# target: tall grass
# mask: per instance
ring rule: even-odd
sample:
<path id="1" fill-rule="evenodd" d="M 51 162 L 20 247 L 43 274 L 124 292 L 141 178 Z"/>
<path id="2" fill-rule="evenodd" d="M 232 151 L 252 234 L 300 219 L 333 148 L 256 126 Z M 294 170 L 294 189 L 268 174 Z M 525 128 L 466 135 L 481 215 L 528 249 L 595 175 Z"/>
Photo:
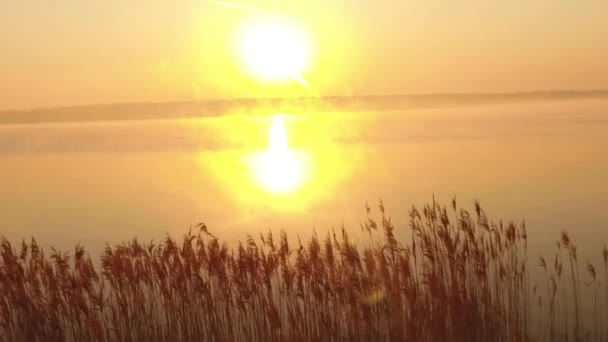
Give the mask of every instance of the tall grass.
<path id="1" fill-rule="evenodd" d="M 490 221 L 477 202 L 472 213 L 459 207 L 454 199 L 449 208 L 434 203 L 410 211 L 409 240 L 397 241 L 395 228 L 380 202 L 378 213 L 368 209 L 368 219 L 361 227 L 370 237 L 369 242 L 358 245 L 353 242 L 344 228 L 294 244 L 283 231 L 277 239 L 271 232 L 255 239 L 250 236 L 232 249 L 219 241 L 202 223 L 178 241 L 168 237 L 161 243 L 140 244 L 137 240 L 115 246 L 107 246 L 99 263 L 95 263 L 80 245 L 70 254 L 52 250 L 48 256 L 34 239 L 16 249 L 5 238 L 0 245 L 0 339 L 11 341 L 145 341 L 356 340 L 395 340 L 434 341 L 440 340 L 497 341 L 608 339 L 608 248 L 603 250 L 605 284 L 601 284 L 594 265 L 586 264 L 587 275 L 581 283 L 576 247 L 566 232 L 562 232 L 553 265 L 541 257 L 540 268 L 547 278 L 530 288 L 526 225 Z M 594 303 L 592 324 L 585 324 L 581 304 L 581 286 L 592 288 Z M 562 249 L 567 252 L 569 276 L 564 275 Z"/>

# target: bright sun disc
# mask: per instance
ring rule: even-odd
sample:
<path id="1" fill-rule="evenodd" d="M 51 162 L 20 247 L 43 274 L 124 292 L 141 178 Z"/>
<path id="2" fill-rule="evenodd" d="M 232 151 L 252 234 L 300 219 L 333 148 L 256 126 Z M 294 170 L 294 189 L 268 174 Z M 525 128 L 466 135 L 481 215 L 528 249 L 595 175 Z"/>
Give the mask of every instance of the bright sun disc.
<path id="1" fill-rule="evenodd" d="M 258 77 L 273 80 L 295 79 L 302 78 L 301 74 L 309 67 L 310 53 L 310 45 L 306 35 L 289 23 L 278 21 L 266 21 L 243 27 L 238 44 L 239 53 L 247 69 Z"/>

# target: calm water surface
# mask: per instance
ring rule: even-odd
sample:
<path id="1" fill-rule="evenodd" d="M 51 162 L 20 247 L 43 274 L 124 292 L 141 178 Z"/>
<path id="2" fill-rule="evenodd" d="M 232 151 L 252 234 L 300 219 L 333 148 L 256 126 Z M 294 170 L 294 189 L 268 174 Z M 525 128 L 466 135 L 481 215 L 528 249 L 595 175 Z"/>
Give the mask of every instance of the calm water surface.
<path id="1" fill-rule="evenodd" d="M 601 246 L 608 241 L 608 101 L 562 101 L 496 105 L 480 107 L 431 109 L 373 113 L 316 113 L 285 115 L 284 120 L 292 150 L 309 158 L 305 183 L 291 194 L 271 194 L 251 179 L 246 159 L 252 152 L 265 148 L 271 114 L 228 116 L 187 120 L 16 125 L 0 125 L 0 233 L 14 242 L 32 235 L 45 245 L 50 244 L 65 250 L 80 241 L 96 254 L 107 242 L 119 242 L 136 236 L 142 240 L 161 239 L 168 233 L 179 238 L 193 224 L 204 221 L 216 235 L 229 240 L 243 239 L 247 233 L 282 229 L 303 236 L 345 224 L 355 238 L 361 236 L 359 225 L 365 218 L 364 202 L 376 203 L 382 197 L 401 235 L 409 234 L 407 215 L 410 207 L 430 201 L 432 196 L 446 203 L 455 195 L 462 205 L 472 207 L 473 199 L 479 199 L 491 218 L 519 221 L 525 217 L 530 233 L 531 249 L 542 251 L 553 246 L 561 229 L 568 229 L 579 244 L 583 259 L 599 256 Z"/>

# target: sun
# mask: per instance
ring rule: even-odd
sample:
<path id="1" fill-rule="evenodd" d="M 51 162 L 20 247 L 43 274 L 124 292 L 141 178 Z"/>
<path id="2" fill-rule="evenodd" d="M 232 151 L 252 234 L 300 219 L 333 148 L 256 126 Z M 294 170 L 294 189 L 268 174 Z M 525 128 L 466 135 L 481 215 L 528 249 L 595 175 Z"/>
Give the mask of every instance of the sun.
<path id="1" fill-rule="evenodd" d="M 304 30 L 298 28 L 292 23 L 286 21 L 265 19 L 267 20 L 251 23 L 243 27 L 238 37 L 237 43 L 238 53 L 246 69 L 256 77 L 267 80 L 277 81 L 293 79 L 307 87 L 307 83 L 302 75 L 310 67 L 311 51 L 311 44 Z"/>
<path id="2" fill-rule="evenodd" d="M 254 155 L 251 160 L 251 169 L 253 173 L 254 182 L 268 191 L 279 194 L 291 193 L 298 188 L 304 183 L 306 176 L 307 164 L 305 158 L 289 148 L 285 126 L 283 120 L 283 115 L 275 114 L 273 118 L 269 131 L 269 141 L 267 150 L 261 152 Z"/>

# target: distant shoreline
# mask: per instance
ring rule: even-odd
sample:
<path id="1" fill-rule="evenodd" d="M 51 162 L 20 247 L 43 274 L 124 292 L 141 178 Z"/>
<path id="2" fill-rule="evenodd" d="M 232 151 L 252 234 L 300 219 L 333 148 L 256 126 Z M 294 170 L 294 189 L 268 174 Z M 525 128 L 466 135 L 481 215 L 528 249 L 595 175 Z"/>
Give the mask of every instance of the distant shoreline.
<path id="1" fill-rule="evenodd" d="M 323 111 L 352 111 L 391 110 L 425 108 L 439 108 L 443 107 L 539 101 L 608 99 L 608 90 L 589 90 L 587 91 L 543 91 L 521 92 L 471 93 L 451 93 L 400 95 L 331 96 L 319 97 L 224 99 L 178 102 L 106 104 L 0 111 L 0 125 L 23 124 L 138 120 L 167 119 L 183 119 L 225 115 L 237 112 L 241 113 L 256 112 L 265 110 L 280 111 L 294 110 L 298 112 Z"/>

